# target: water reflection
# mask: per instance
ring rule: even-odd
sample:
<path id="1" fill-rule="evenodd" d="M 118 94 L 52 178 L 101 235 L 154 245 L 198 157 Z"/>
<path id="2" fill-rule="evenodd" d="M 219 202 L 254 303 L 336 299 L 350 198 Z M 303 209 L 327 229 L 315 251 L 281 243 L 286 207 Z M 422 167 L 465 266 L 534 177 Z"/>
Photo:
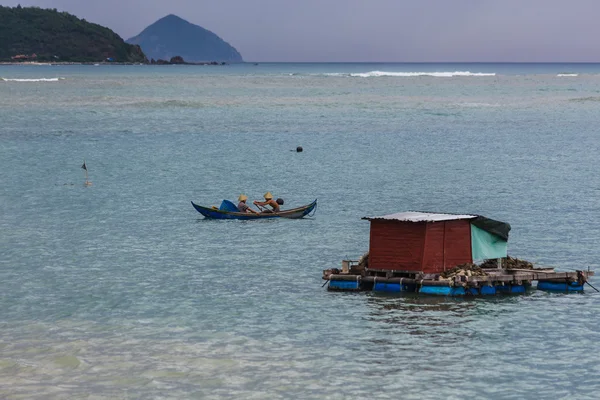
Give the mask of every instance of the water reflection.
<path id="1" fill-rule="evenodd" d="M 404 315 L 405 318 L 422 318 L 420 314 L 435 311 L 443 311 L 452 313 L 461 316 L 465 315 L 467 311 L 472 310 L 476 305 L 477 299 L 470 297 L 463 298 L 440 296 L 425 296 L 414 293 L 408 293 L 400 295 L 390 295 L 375 293 L 369 293 L 367 296 L 367 302 L 371 309 L 382 311 L 390 311 L 409 312 Z"/>
<path id="2" fill-rule="evenodd" d="M 411 293 L 393 296 L 370 293 L 366 295 L 366 312 L 363 318 L 370 323 L 375 332 L 369 340 L 371 344 L 386 347 L 390 346 L 413 350 L 416 343 L 429 346 L 437 346 L 441 343 L 447 346 L 452 344 L 469 345 L 480 341 L 481 326 L 478 325 L 482 317 L 493 318 L 501 314 L 512 312 L 523 298 L 514 296 L 487 298 L 462 298 L 423 296 Z"/>
<path id="3" fill-rule="evenodd" d="M 404 312 L 409 312 L 404 315 L 405 319 L 416 318 L 421 318 L 420 313 L 426 313 L 435 311 L 446 312 L 458 317 L 466 317 L 469 315 L 477 314 L 481 309 L 487 309 L 489 305 L 508 304 L 515 304 L 531 296 L 535 292 L 528 292 L 525 294 L 494 296 L 484 297 L 479 296 L 471 297 L 428 296 L 415 293 L 390 294 L 373 292 L 367 294 L 367 304 L 372 310 Z M 502 308 L 498 310 L 502 313 Z"/>

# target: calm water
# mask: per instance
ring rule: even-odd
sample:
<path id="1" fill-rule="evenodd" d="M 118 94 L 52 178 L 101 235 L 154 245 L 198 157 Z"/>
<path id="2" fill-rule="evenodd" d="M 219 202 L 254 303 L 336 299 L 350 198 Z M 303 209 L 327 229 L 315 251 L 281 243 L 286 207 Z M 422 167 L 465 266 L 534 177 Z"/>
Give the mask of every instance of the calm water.
<path id="1" fill-rule="evenodd" d="M 476 213 L 512 223 L 508 254 L 563 270 L 598 267 L 600 203 L 600 64 L 265 64 L 215 67 L 171 66 L 0 66 L 0 306 L 0 399 L 115 399 L 182 398 L 217 399 L 479 398 L 500 399 L 544 398 L 595 399 L 600 396 L 600 296 L 591 290 L 580 296 L 532 292 L 523 296 L 482 299 L 462 299 L 329 293 L 322 287 L 321 270 L 339 266 L 342 258 L 356 258 L 368 249 L 368 222 L 359 218 L 407 210 Z M 224 197 L 234 200 L 242 192 L 257 200 L 268 190 L 292 207 L 320 200 L 315 218 L 292 221 L 206 221 L 191 206 L 190 201 L 217 206 Z M 93 186 L 84 187 L 84 158 Z M 590 281 L 600 289 L 599 277 Z M 304 153 L 291 151 L 301 144 Z"/>

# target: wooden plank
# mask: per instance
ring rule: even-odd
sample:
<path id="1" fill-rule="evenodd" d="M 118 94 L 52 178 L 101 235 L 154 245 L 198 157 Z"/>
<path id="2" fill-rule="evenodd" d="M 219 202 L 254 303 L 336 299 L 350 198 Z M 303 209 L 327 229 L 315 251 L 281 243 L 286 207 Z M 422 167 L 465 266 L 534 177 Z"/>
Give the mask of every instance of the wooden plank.
<path id="1" fill-rule="evenodd" d="M 357 278 L 360 282 L 361 277 L 360 275 L 340 274 L 333 274 L 329 276 L 329 280 L 338 281 L 357 281 Z"/>
<path id="2" fill-rule="evenodd" d="M 510 269 L 505 271 L 511 272 L 509 271 L 522 272 L 532 272 L 537 273 L 535 272 L 547 273 L 551 273 L 556 272 L 553 268 L 550 268 L 546 269 L 539 269 L 535 270 L 529 269 Z"/>
<path id="3" fill-rule="evenodd" d="M 530 281 L 547 280 L 552 281 L 577 280 L 578 276 L 577 272 L 535 272 L 533 273 L 505 274 L 498 274 L 483 276 L 459 276 L 461 279 L 442 280 L 422 279 L 418 276 L 411 278 L 394 277 L 390 278 L 374 276 L 364 276 L 352 274 L 333 274 L 329 276 L 329 280 L 348 281 L 357 281 L 391 283 L 420 284 L 435 286 L 460 286 L 463 284 L 479 284 L 502 283 L 509 283 L 519 281 Z M 584 270 L 583 274 L 585 278 L 587 274 Z"/>

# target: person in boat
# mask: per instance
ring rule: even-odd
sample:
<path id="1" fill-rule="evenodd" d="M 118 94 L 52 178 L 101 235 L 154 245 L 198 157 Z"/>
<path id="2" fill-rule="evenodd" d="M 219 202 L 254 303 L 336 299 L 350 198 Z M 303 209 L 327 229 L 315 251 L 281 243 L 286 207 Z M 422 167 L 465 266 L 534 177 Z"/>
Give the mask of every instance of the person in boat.
<path id="1" fill-rule="evenodd" d="M 253 213 L 258 214 L 258 212 L 254 210 L 249 206 L 246 203 L 246 202 L 248 198 L 245 194 L 241 194 L 238 199 L 239 202 L 237 206 L 240 212 L 247 213 Z"/>
<path id="2" fill-rule="evenodd" d="M 278 198 L 277 201 L 273 199 L 272 193 L 268 192 L 264 195 L 264 197 L 265 201 L 259 201 L 255 200 L 253 203 L 258 206 L 263 207 L 269 206 L 271 209 L 267 208 L 266 207 L 264 212 L 279 212 L 280 210 L 280 205 L 283 205 L 283 200 Z"/>

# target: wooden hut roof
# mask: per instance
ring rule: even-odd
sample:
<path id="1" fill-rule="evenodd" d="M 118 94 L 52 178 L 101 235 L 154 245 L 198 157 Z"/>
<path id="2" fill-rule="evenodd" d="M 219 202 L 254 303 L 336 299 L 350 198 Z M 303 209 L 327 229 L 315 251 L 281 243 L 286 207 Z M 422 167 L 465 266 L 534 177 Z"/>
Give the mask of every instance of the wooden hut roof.
<path id="1" fill-rule="evenodd" d="M 454 220 L 474 219 L 478 217 L 477 215 L 460 214 L 430 213 L 432 212 L 414 212 L 410 211 L 408 212 L 401 212 L 382 216 L 368 217 L 361 218 L 370 221 L 377 220 L 390 220 L 406 222 L 434 222 Z"/>
<path id="2" fill-rule="evenodd" d="M 361 218 L 370 221 L 382 220 L 406 222 L 434 222 L 458 220 L 471 220 L 471 224 L 473 224 L 479 228 L 484 230 L 501 238 L 506 241 L 508 237 L 511 228 L 510 224 L 478 215 L 462 214 L 455 214 L 408 211 L 381 216 L 369 217 Z"/>

